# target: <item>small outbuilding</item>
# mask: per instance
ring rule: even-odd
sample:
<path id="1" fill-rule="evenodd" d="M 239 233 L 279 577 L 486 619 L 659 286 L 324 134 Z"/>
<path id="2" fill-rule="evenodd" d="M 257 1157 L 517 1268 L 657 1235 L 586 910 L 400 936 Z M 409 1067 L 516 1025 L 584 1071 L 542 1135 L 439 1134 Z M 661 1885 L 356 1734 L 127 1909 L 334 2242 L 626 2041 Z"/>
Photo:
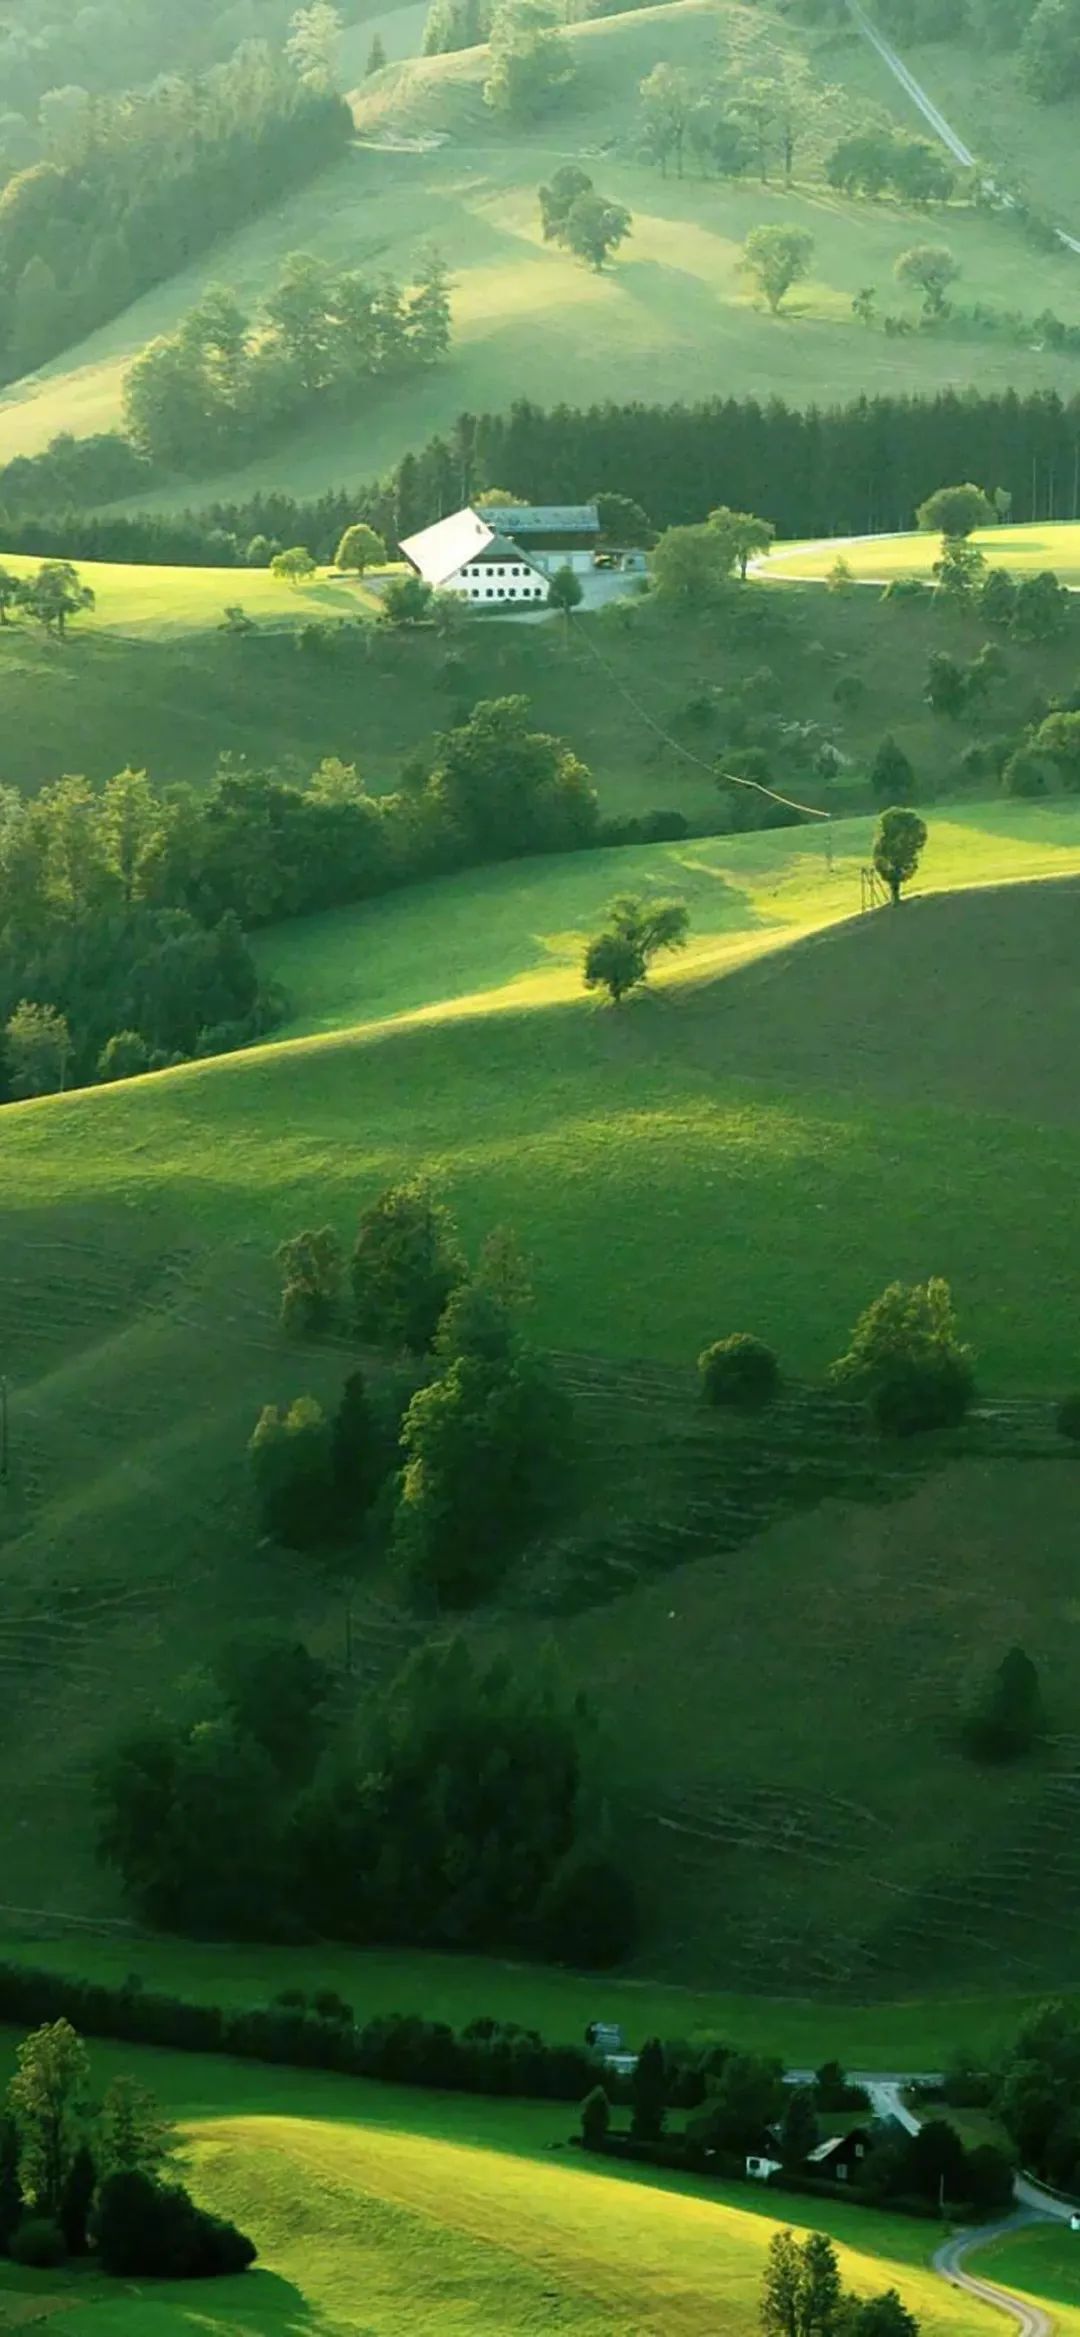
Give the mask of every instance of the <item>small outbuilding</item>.
<path id="1" fill-rule="evenodd" d="M 831 2137 L 820 2143 L 809 2154 L 805 2165 L 815 2173 L 830 2178 L 839 2183 L 857 2182 L 862 2166 L 870 2152 L 871 2140 L 867 2128 L 855 2127 L 844 2134 Z"/>

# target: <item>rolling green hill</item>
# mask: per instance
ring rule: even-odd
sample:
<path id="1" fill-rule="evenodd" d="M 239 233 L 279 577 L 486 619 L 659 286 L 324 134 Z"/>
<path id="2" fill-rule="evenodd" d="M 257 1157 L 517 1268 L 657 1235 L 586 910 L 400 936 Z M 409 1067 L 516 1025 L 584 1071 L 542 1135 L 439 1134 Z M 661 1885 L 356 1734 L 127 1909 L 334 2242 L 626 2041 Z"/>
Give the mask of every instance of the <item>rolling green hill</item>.
<path id="1" fill-rule="evenodd" d="M 226 605 L 238 603 L 255 623 L 273 628 L 292 627 L 308 619 L 329 620 L 372 615 L 379 605 L 371 591 L 356 578 L 323 571 L 301 586 L 276 578 L 268 569 L 229 569 L 79 561 L 79 577 L 95 594 L 95 608 L 78 619 L 79 631 L 101 632 L 138 641 L 167 641 L 205 632 L 221 626 Z M 4 554 L 4 565 L 18 575 L 34 574 L 41 561 L 26 555 Z"/>
<path id="2" fill-rule="evenodd" d="M 34 2296 L 54 2303 L 63 2337 L 298 2337 L 302 2329 L 342 2337 L 411 2337 L 422 2329 L 446 2337 L 530 2337 L 538 2328 L 570 2328 L 581 2337 L 712 2337 L 719 2323 L 735 2337 L 752 2337 L 767 2243 L 781 2225 L 829 2230 L 837 2241 L 844 2282 L 865 2296 L 895 2285 L 929 2337 L 992 2337 L 994 2315 L 930 2272 L 927 2227 L 828 2201 L 719 2189 L 676 2178 L 645 2181 L 596 2171 L 563 2146 L 575 2120 L 567 2108 L 416 2097 L 386 2087 L 95 2044 L 91 2060 L 96 2083 L 122 2071 L 150 2087 L 183 2124 L 189 2180 L 201 2201 L 238 2221 L 258 2241 L 260 2264 L 241 2279 L 191 2285 L 158 2283 L 136 2295 L 90 2271 L 57 2278 L 0 2267 L 0 2311 Z M 1063 2337 L 1076 2337 L 1080 2316 L 1067 2305 L 1057 2318 Z"/>
<path id="3" fill-rule="evenodd" d="M 151 337 L 172 327 L 209 281 L 226 280 L 244 299 L 257 299 L 285 253 L 309 249 L 335 262 L 405 273 L 434 228 L 455 275 L 455 346 L 450 362 L 360 415 L 315 425 L 220 479 L 221 492 L 240 494 L 275 483 L 300 492 L 380 473 L 464 408 L 500 408 L 525 391 L 540 402 L 692 398 L 722 389 L 828 401 L 875 388 L 918 391 L 952 383 L 1068 389 L 1077 361 L 1004 340 L 870 334 L 851 317 L 852 294 L 872 283 L 885 303 L 904 304 L 891 279 L 896 256 L 926 234 L 926 213 L 843 200 L 814 178 L 825 145 L 867 115 L 866 87 L 844 84 L 850 57 L 864 75 L 861 52 L 740 1 L 671 0 L 671 4 L 575 27 L 567 35 L 581 69 L 575 94 L 534 128 L 500 127 L 482 104 L 485 51 L 393 65 L 356 93 L 359 143 L 341 164 L 0 401 L 0 443 L 7 454 L 36 451 L 60 428 L 81 434 L 116 424 L 124 368 Z M 666 179 L 637 159 L 637 84 L 656 61 L 768 73 L 783 56 L 805 56 L 823 94 L 820 123 L 797 161 L 793 188 Z M 1073 315 L 1076 265 L 1068 253 L 1033 254 L 1007 225 L 953 205 L 934 224 L 960 259 L 964 302 Z M 599 278 L 541 239 L 536 186 L 565 159 L 583 159 L 634 218 L 634 236 L 613 268 Z M 777 219 L 807 227 L 816 239 L 815 268 L 778 319 L 761 312 L 739 267 L 741 242 L 752 225 Z M 188 479 L 157 500 L 183 505 L 206 484 Z M 892 112 L 906 104 L 883 83 L 873 102 Z"/>
<path id="4" fill-rule="evenodd" d="M 404 634 L 368 624 L 335 637 L 326 654 L 302 654 L 284 618 L 335 615 L 359 596 L 353 583 L 268 591 L 255 634 L 233 638 L 216 629 L 227 602 L 257 607 L 263 572 L 240 570 L 157 571 L 129 568 L 112 570 L 93 625 L 81 618 L 62 649 L 23 622 L 0 630 L 4 782 L 31 788 L 70 770 L 101 782 L 128 764 L 148 768 L 156 780 L 206 784 L 223 750 L 308 775 L 326 754 L 357 764 L 375 794 L 397 787 L 403 767 L 482 698 L 524 693 L 539 727 L 565 737 L 590 765 L 605 816 L 676 810 L 705 828 L 722 816 L 713 775 L 736 709 L 811 728 L 769 755 L 780 790 L 841 815 L 868 802 L 866 775 L 882 735 L 891 731 L 909 755 L 923 801 L 979 786 L 959 762 L 976 731 L 931 714 L 923 696 L 929 653 L 941 647 L 970 660 L 986 638 L 981 619 L 930 605 L 879 606 L 877 594 L 748 587 L 733 605 L 698 615 L 638 603 L 575 618 L 568 638 L 552 623 L 478 621 L 447 646 L 430 629 Z M 1024 727 L 1036 699 L 1068 694 L 1076 678 L 1072 628 L 1057 643 L 1011 650 L 984 717 L 997 734 Z M 842 762 L 827 785 L 813 769 L 821 737 L 835 741 Z M 837 553 L 791 547 L 791 559 L 821 571 Z M 215 629 L 189 631 L 179 618 L 184 605 Z M 774 561 L 777 580 L 789 575 L 786 546 Z"/>
<path id="5" fill-rule="evenodd" d="M 802 831 L 499 869 L 330 921 L 263 941 L 266 964 L 289 979 L 300 1038 L 165 1076 L 5 1110 L 0 1125 L 0 1337 L 12 1391 L 13 1479 L 2 1508 L 0 1781 L 11 1817 L 4 1895 L 11 1907 L 120 1911 L 90 1857 L 85 1794 L 103 1731 L 102 1682 L 131 1681 L 133 1699 L 163 1696 L 231 1630 L 278 1618 L 340 1656 L 340 1599 L 305 1562 L 254 1546 L 243 1447 L 261 1403 L 306 1389 L 332 1400 L 346 1368 L 341 1346 L 291 1347 L 276 1330 L 272 1242 L 306 1221 L 349 1223 L 375 1186 L 413 1166 L 438 1176 L 472 1244 L 496 1221 L 514 1225 L 535 1263 L 537 1336 L 562 1352 L 581 1427 L 583 1464 L 576 1514 L 509 1585 L 505 1607 L 476 1626 L 526 1657 L 554 1625 L 563 1662 L 595 1694 L 613 1745 L 611 1797 L 649 1882 L 645 1966 L 745 1986 L 772 1986 L 845 1991 L 1059 1977 L 1073 1913 L 1071 1876 L 1046 1856 L 1072 1765 L 1066 1737 L 1002 1792 L 950 1750 L 950 1717 L 1017 1630 L 1016 1550 L 1024 1548 L 1023 1632 L 1063 1713 L 1080 1687 L 1080 1649 L 1069 1595 L 1075 1468 L 1037 1403 L 938 1457 L 848 1446 L 796 1390 L 759 1438 L 732 1439 L 695 1407 L 692 1361 L 709 1336 L 750 1326 L 775 1342 L 792 1374 L 819 1375 L 861 1305 L 892 1276 L 949 1275 L 989 1393 L 1051 1396 L 1075 1380 L 1075 1095 L 1062 1069 L 1076 1049 L 1076 893 L 1068 881 L 929 895 L 897 916 L 852 917 L 869 826 L 856 823 L 825 847 Z M 576 997 L 575 960 L 610 891 L 642 880 L 687 893 L 696 937 L 685 968 L 619 1014 Z M 1001 805 L 937 820 L 925 880 L 945 886 L 1080 869 L 1080 808 Z M 362 1582 L 353 1623 L 363 1672 L 379 1677 L 416 1634 L 390 1579 Z M 858 1725 L 861 1782 L 852 1790 L 849 1732 Z M 1027 1530 L 1037 1467 L 1039 1538 Z"/>

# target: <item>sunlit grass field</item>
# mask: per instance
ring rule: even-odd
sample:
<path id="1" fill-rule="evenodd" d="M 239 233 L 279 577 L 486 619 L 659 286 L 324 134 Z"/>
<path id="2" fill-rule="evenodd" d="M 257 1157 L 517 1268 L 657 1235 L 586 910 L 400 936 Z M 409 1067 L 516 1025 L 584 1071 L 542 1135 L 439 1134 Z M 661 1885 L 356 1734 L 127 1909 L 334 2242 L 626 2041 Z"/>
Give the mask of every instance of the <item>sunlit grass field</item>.
<path id="1" fill-rule="evenodd" d="M 320 571 L 306 584 L 293 584 L 274 576 L 268 568 L 191 567 L 81 561 L 75 563 L 81 581 L 95 593 L 95 607 L 71 621 L 80 631 L 95 630 L 152 641 L 168 641 L 185 634 L 204 632 L 223 625 L 226 607 L 238 606 L 256 622 L 278 626 L 296 625 L 312 618 L 329 619 L 373 615 L 378 605 L 375 596 L 358 579 Z M 33 575 L 41 564 L 37 557 L 4 553 L 3 565 L 18 575 Z"/>
<path id="2" fill-rule="evenodd" d="M 576 2115 L 563 2105 L 495 2104 L 177 2055 L 93 2045 L 95 2083 L 124 2070 L 154 2090 L 183 2126 L 188 2178 L 202 2202 L 236 2219 L 259 2244 L 259 2266 L 241 2279 L 187 2286 L 164 2283 L 126 2290 L 95 2275 L 30 2275 L 4 2267 L 0 2304 L 57 2299 L 64 2337 L 297 2337 L 531 2337 L 539 2329 L 570 2327 L 579 2337 L 713 2337 L 717 2328 L 752 2337 L 768 2240 L 780 2225 L 830 2230 L 838 2244 L 843 2278 L 862 2295 L 896 2285 L 929 2337 L 992 2337 L 993 2314 L 936 2278 L 926 2263 L 933 2229 L 838 2204 L 718 2189 L 675 2178 L 652 2180 L 598 2171 L 565 2147 Z"/>
<path id="3" fill-rule="evenodd" d="M 761 575 L 780 580 L 819 580 L 827 577 L 837 561 L 842 558 L 858 580 L 886 583 L 897 577 L 916 576 L 930 581 L 933 564 L 940 555 L 940 537 L 934 533 L 916 531 L 906 534 L 827 539 L 809 543 L 777 545 L 760 568 Z M 1002 567 L 1019 576 L 1051 569 L 1065 585 L 1080 586 L 1080 523 L 1047 523 L 1010 526 L 977 531 L 971 540 L 990 565 Z"/>

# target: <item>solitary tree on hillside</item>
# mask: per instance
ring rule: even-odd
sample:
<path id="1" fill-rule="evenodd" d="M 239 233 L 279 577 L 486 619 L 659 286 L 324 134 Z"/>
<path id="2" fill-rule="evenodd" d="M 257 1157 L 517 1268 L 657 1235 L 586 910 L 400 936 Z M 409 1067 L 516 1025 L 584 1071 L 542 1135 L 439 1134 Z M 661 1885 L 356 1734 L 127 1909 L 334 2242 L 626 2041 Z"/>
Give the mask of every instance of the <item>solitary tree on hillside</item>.
<path id="1" fill-rule="evenodd" d="M 625 207 L 595 192 L 581 193 L 572 205 L 563 229 L 561 239 L 566 247 L 598 273 L 602 271 L 604 262 L 631 234 L 631 215 Z"/>
<path id="2" fill-rule="evenodd" d="M 72 563 L 60 560 L 45 561 L 34 577 L 23 582 L 19 602 L 42 626 L 47 633 L 55 633 L 61 641 L 65 638 L 68 619 L 95 607 L 95 595 L 91 587 L 84 585 Z"/>
<path id="3" fill-rule="evenodd" d="M 893 271 L 898 282 L 914 284 L 923 294 L 923 316 L 928 320 L 939 318 L 946 313 L 945 295 L 949 287 L 960 275 L 960 265 L 948 246 L 925 244 L 910 248 L 898 257 Z"/>
<path id="4" fill-rule="evenodd" d="M 271 573 L 277 578 L 295 584 L 306 583 L 316 574 L 317 564 L 309 551 L 303 545 L 287 549 L 276 555 L 270 562 Z"/>
<path id="5" fill-rule="evenodd" d="M 762 225 L 751 230 L 743 247 L 742 268 L 754 280 L 765 297 L 771 313 L 776 314 L 788 290 L 808 274 L 814 251 L 813 237 L 805 230 L 777 225 Z"/>
<path id="6" fill-rule="evenodd" d="M 608 926 L 587 945 L 584 966 L 584 981 L 586 988 L 606 988 L 613 1003 L 618 1004 L 623 997 L 646 978 L 649 965 L 656 954 L 685 947 L 690 917 L 684 903 L 677 900 L 650 901 L 642 896 L 621 896 L 611 906 Z"/>
<path id="7" fill-rule="evenodd" d="M 366 523 L 355 523 L 345 530 L 338 547 L 335 563 L 339 570 L 352 571 L 362 575 L 368 567 L 382 565 L 386 559 L 386 546 L 381 537 Z"/>
<path id="8" fill-rule="evenodd" d="M 367 77 L 371 77 L 383 69 L 388 61 L 384 43 L 380 34 L 376 32 L 373 36 L 368 52 L 365 71 Z"/>
<path id="9" fill-rule="evenodd" d="M 982 489 L 968 482 L 960 485 L 942 487 L 929 496 L 917 509 L 916 516 L 919 529 L 928 532 L 940 532 L 945 539 L 964 539 L 977 529 L 993 525 L 996 516 L 992 504 Z"/>
<path id="10" fill-rule="evenodd" d="M 927 837 L 926 825 L 917 813 L 907 808 L 893 807 L 882 812 L 873 848 L 874 866 L 888 886 L 893 904 L 900 905 L 903 885 L 915 875 Z"/>

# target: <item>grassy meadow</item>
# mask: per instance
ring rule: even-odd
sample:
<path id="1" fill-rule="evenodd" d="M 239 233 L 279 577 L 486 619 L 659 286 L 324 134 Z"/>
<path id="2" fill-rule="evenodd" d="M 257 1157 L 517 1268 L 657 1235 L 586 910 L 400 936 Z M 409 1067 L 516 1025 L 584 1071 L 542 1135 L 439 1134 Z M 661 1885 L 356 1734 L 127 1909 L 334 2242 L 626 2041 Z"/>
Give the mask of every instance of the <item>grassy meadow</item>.
<path id="1" fill-rule="evenodd" d="M 987 1394 L 1055 1395 L 1075 1381 L 1075 1096 L 1060 1067 L 1076 1052 L 1075 902 L 1080 806 L 996 804 L 932 817 L 921 899 L 863 920 L 855 891 L 869 824 L 837 823 L 830 862 L 819 830 L 704 841 L 493 870 L 261 940 L 265 964 L 290 984 L 294 1038 L 167 1075 L 11 1108 L 0 1127 L 0 1336 L 11 1386 L 12 1481 L 0 1508 L 6 1591 L 0 1626 L 0 1776 L 10 1812 L 3 1895 L 10 1910 L 121 1916 L 114 1885 L 93 1863 L 88 1787 L 104 1733 L 103 1684 L 124 1681 L 129 1712 L 164 1699 L 231 1633 L 282 1622 L 340 1662 L 345 1594 L 298 1559 L 256 1543 L 243 1448 L 262 1403 L 307 1391 L 334 1403 L 350 1350 L 289 1344 L 276 1327 L 273 1242 L 306 1222 L 349 1225 L 377 1186 L 413 1167 L 436 1176 L 474 1249 L 491 1224 L 513 1225 L 534 1265 L 536 1337 L 559 1351 L 578 1402 L 581 1468 L 578 1515 L 473 1629 L 525 1659 L 554 1632 L 566 1674 L 596 1697 L 608 1748 L 607 1796 L 634 1839 L 652 1921 L 638 1973 L 758 1993 L 767 1937 L 769 1992 L 837 2001 L 1033 1987 L 1068 1970 L 1069 1888 L 1052 1859 L 1063 1754 L 1051 1748 L 1009 1788 L 955 1758 L 949 1722 L 982 1667 L 1022 1632 L 1063 1712 L 1080 1692 L 1080 1636 L 1071 1583 L 1075 1469 L 1063 1446 L 1025 1467 L 982 1450 L 895 1458 L 802 1442 L 797 1399 L 769 1420 L 767 1457 L 695 1406 L 693 1357 L 725 1328 L 756 1328 L 797 1377 L 820 1375 L 862 1305 L 893 1276 L 949 1275 Z M 611 893 L 631 883 L 685 892 L 694 922 L 687 962 L 618 1014 L 580 996 L 574 961 Z M 375 1565 L 354 1586 L 352 1629 L 363 1678 L 382 1678 L 416 1639 L 391 1575 Z M 860 1732 L 860 1786 L 851 1784 L 848 1733 L 830 1725 L 841 1708 Z M 781 1448 L 806 1476 L 792 1501 L 775 1466 Z M 1020 1622 L 1017 1542 L 1027 1551 Z M 1035 1465 L 1040 1533 L 1029 1534 Z"/>
<path id="2" fill-rule="evenodd" d="M 286 254 L 305 249 L 338 263 L 405 274 L 436 227 L 455 279 L 455 346 L 449 362 L 357 415 L 318 422 L 214 483 L 228 497 L 275 485 L 303 493 L 381 473 L 463 409 L 499 409 L 524 392 L 539 402 L 692 398 L 723 390 L 827 402 L 875 389 L 916 392 L 954 384 L 1067 390 L 1080 376 L 1077 360 L 995 339 L 887 338 L 851 317 L 852 295 L 870 283 L 890 307 L 918 306 L 891 281 L 896 256 L 927 233 L 926 214 L 890 203 L 848 202 L 821 183 L 821 158 L 838 136 L 866 119 L 866 89 L 844 82 L 850 58 L 865 73 L 859 46 L 806 32 L 766 9 L 708 0 L 671 0 L 673 4 L 573 27 L 568 36 L 580 71 L 572 96 L 533 127 L 499 125 L 482 104 L 486 51 L 395 63 L 355 92 L 358 144 L 340 163 L 265 218 L 241 231 L 0 400 L 0 452 L 35 453 L 61 428 L 83 434 L 117 425 L 124 370 L 148 340 L 170 329 L 210 282 L 225 281 L 245 300 L 257 300 Z M 637 159 L 639 82 L 658 60 L 734 74 L 768 74 L 786 59 L 804 60 L 822 91 L 816 123 L 797 159 L 793 187 L 666 178 Z M 961 297 L 1034 314 L 1047 305 L 1070 317 L 1075 304 L 1075 262 L 1069 253 L 1034 254 L 1002 223 L 954 204 L 933 218 L 962 265 Z M 634 234 L 615 264 L 598 277 L 542 240 L 535 190 L 561 161 L 582 159 L 634 217 Z M 762 310 L 738 263 L 750 227 L 775 220 L 808 228 L 816 242 L 813 272 L 775 319 Z M 188 478 L 152 500 L 180 506 L 197 498 L 199 483 Z M 883 83 L 873 104 L 907 122 L 906 100 Z"/>
<path id="3" fill-rule="evenodd" d="M 940 536 L 916 530 L 905 534 L 822 540 L 812 543 L 777 545 L 762 565 L 760 574 L 778 581 L 823 580 L 841 557 L 857 580 L 884 585 L 896 578 L 914 576 L 931 582 L 932 567 L 940 552 Z M 971 539 L 991 566 L 999 566 L 1020 577 L 1051 569 L 1068 587 L 1080 587 L 1080 523 L 1045 523 L 1041 525 L 1023 524 L 979 530 Z"/>
<path id="4" fill-rule="evenodd" d="M 310 618 L 329 620 L 375 614 L 378 605 L 375 596 L 358 579 L 320 570 L 309 582 L 298 586 L 276 577 L 267 570 L 78 561 L 79 579 L 95 593 L 95 607 L 73 621 L 80 634 L 103 632 L 140 641 L 170 642 L 191 633 L 203 633 L 221 627 L 226 606 L 238 604 L 260 625 L 291 627 Z M 17 575 L 34 574 L 41 563 L 37 557 L 4 553 L 2 563 Z"/>
<path id="5" fill-rule="evenodd" d="M 488 2103 L 164 2053 L 93 2045 L 94 2082 L 125 2072 L 151 2088 L 182 2125 L 186 2176 L 200 2201 L 236 2219 L 257 2241 L 260 2263 L 242 2279 L 132 2290 L 94 2274 L 27 2274 L 5 2265 L 0 2273 L 0 2308 L 48 2303 L 66 2337 L 301 2337 L 301 2330 L 342 2337 L 409 2337 L 421 2327 L 449 2337 L 530 2337 L 538 2328 L 568 2328 L 585 2337 L 711 2337 L 719 2322 L 736 2337 L 752 2337 L 766 2249 L 779 2224 L 830 2230 L 837 2243 L 844 2281 L 864 2295 L 897 2286 L 929 2337 L 991 2337 L 993 2314 L 931 2273 L 927 2227 L 837 2204 L 668 2180 L 597 2172 L 565 2147 L 575 2114 L 563 2106 Z M 1064 2337 L 1075 2337 L 1080 2318 L 1067 2307 L 1059 2319 Z"/>
<path id="6" fill-rule="evenodd" d="M 95 626 L 79 619 L 63 646 L 22 622 L 0 630 L 0 780 L 29 789 L 71 770 L 101 782 L 126 765 L 148 768 L 156 781 L 207 785 L 223 750 L 306 777 L 327 754 L 357 764 L 373 794 L 395 788 L 404 765 L 482 698 L 523 693 L 538 727 L 564 737 L 590 765 L 605 816 L 677 809 L 696 827 L 717 824 L 715 771 L 731 704 L 749 687 L 755 710 L 815 725 L 838 746 L 842 766 L 826 787 L 812 769 L 812 746 L 773 759 L 780 789 L 843 816 L 867 804 L 866 773 L 883 734 L 891 732 L 909 755 L 924 802 L 973 791 L 958 758 L 977 732 L 931 714 L 923 695 L 928 653 L 939 646 L 970 659 L 986 637 L 980 619 L 929 604 L 879 606 L 875 594 L 772 590 L 751 582 L 733 605 L 695 616 L 635 602 L 574 619 L 569 637 L 553 625 L 480 620 L 448 648 L 428 630 L 406 635 L 375 624 L 346 629 L 323 655 L 306 655 L 276 617 L 326 613 L 321 593 L 358 597 L 353 584 L 274 590 L 272 620 L 248 637 L 181 628 L 169 594 L 144 608 L 142 570 L 131 568 L 102 596 Z M 1061 641 L 1011 655 L 984 717 L 997 733 L 1026 724 L 1034 695 L 1064 695 L 1075 685 L 1075 647 L 1071 626 Z M 249 589 L 264 573 L 231 569 L 190 572 L 211 626 L 234 599 L 254 611 Z M 144 614 L 149 631 L 111 630 L 119 608 L 133 628 Z"/>
<path id="7" fill-rule="evenodd" d="M 721 2038 L 744 2050 L 779 2056 L 788 2068 L 816 2068 L 826 2058 L 839 2058 L 849 2070 L 934 2073 L 960 2049 L 990 2061 L 1007 2046 L 1036 1998 L 1000 1992 L 969 1996 L 949 1993 L 862 2003 L 746 1993 L 673 1983 L 648 1974 L 587 1976 L 562 1969 L 488 1957 L 404 1949 L 360 1949 L 325 1943 L 314 1949 L 141 1937 L 85 1931 L 61 1937 L 4 1930 L 0 1923 L 0 1958 L 117 1986 L 135 1972 L 145 1986 L 194 2001 L 239 2008 L 265 2003 L 290 1986 L 335 1988 L 354 2008 L 357 2020 L 415 2010 L 459 2028 L 484 2015 L 536 2028 L 549 2041 L 577 2042 L 594 2017 L 619 2021 L 631 2046 L 654 2034 L 700 2042 Z M 971 2140 L 986 2140 L 989 2125 L 984 2112 L 962 2113 Z"/>

